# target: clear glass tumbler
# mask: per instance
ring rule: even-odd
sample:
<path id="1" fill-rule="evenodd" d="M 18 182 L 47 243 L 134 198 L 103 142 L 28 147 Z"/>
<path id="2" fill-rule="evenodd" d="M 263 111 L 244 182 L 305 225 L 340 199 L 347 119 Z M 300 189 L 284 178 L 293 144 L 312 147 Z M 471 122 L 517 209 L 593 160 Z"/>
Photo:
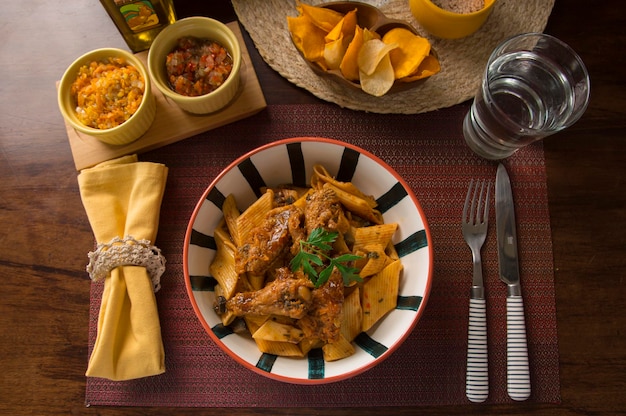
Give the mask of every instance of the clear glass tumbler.
<path id="1" fill-rule="evenodd" d="M 555 37 L 539 33 L 527 33 L 512 37 L 500 44 L 491 54 L 484 74 L 481 87 L 463 123 L 463 133 L 468 146 L 477 154 L 487 159 L 497 160 L 510 156 L 518 149 L 570 126 L 578 120 L 586 110 L 590 92 L 590 82 L 587 70 L 583 62 L 573 49 Z"/>

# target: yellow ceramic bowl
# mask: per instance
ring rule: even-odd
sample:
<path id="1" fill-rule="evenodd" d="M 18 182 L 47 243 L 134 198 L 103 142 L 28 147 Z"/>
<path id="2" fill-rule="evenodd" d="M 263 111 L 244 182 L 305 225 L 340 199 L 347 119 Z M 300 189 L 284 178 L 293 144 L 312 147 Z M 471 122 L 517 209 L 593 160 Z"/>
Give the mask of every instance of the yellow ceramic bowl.
<path id="1" fill-rule="evenodd" d="M 124 50 L 113 48 L 104 48 L 91 51 L 76 59 L 67 69 L 61 79 L 58 90 L 58 106 L 67 123 L 80 132 L 91 136 L 103 142 L 114 145 L 123 145 L 134 141 L 144 134 L 152 124 L 156 110 L 156 103 L 151 91 L 151 86 L 149 74 L 142 62 L 132 54 Z M 75 81 L 81 67 L 93 61 L 103 61 L 112 57 L 119 57 L 138 69 L 144 79 L 144 96 L 138 109 L 128 120 L 115 127 L 107 129 L 100 129 L 88 127 L 79 120 L 76 113 L 76 103 L 70 92 L 71 85 Z"/>
<path id="2" fill-rule="evenodd" d="M 410 9 L 415 18 L 424 29 L 435 36 L 446 39 L 455 39 L 465 37 L 477 31 L 484 23 L 490 14 L 496 0 L 485 0 L 485 4 L 484 8 L 478 11 L 470 13 L 457 13 L 445 10 L 437 6 L 430 0 L 409 0 Z"/>
<path id="3" fill-rule="evenodd" d="M 148 68 L 153 81 L 156 86 L 166 97 L 174 102 L 185 111 L 196 114 L 205 114 L 217 111 L 229 104 L 238 91 L 240 82 L 241 50 L 238 40 L 233 32 L 224 24 L 214 19 L 203 17 L 189 17 L 178 21 L 162 30 L 151 45 L 148 56 Z M 232 72 L 223 84 L 215 90 L 202 96 L 190 97 L 179 94 L 170 89 L 167 79 L 166 70 L 166 57 L 176 46 L 179 38 L 189 36 L 216 41 L 222 45 L 230 54 L 233 60 Z"/>

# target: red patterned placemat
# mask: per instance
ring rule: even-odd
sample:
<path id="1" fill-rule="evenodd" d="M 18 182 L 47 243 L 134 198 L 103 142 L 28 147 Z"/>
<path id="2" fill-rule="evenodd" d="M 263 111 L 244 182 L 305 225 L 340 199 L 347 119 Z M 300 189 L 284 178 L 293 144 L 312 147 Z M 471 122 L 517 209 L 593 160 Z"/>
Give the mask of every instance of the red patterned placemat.
<path id="1" fill-rule="evenodd" d="M 170 170 L 161 212 L 161 222 L 156 243 L 167 258 L 167 270 L 161 279 L 162 287 L 157 296 L 166 355 L 166 374 L 122 383 L 87 377 L 86 400 L 87 405 L 216 407 L 385 406 L 445 405 L 468 403 L 464 393 L 469 293 L 472 270 L 470 252 L 463 239 L 460 226 L 461 210 L 470 178 L 495 178 L 496 164 L 474 156 L 464 143 L 461 131 L 462 118 L 469 107 L 465 104 L 434 112 L 417 115 L 385 115 L 356 112 L 331 105 L 297 105 L 271 106 L 253 117 L 142 155 L 140 159 L 167 164 Z M 374 153 L 395 168 L 412 187 L 424 210 L 431 230 L 435 263 L 432 290 L 425 313 L 408 339 L 391 357 L 373 369 L 349 380 L 318 386 L 291 385 L 267 379 L 240 366 L 214 345 L 194 314 L 185 290 L 182 267 L 182 248 L 186 227 L 192 211 L 205 189 L 218 173 L 238 156 L 258 146 L 278 139 L 299 136 L 323 136 L 350 142 Z M 543 148 L 537 144 L 520 151 L 505 162 L 511 177 L 516 205 L 522 286 L 526 311 L 532 391 L 530 402 L 560 402 L 559 368 L 552 249 Z M 499 282 L 494 212 L 492 208 L 489 233 L 482 252 L 488 310 L 490 396 L 487 402 L 500 403 L 509 401 L 506 391 L 506 286 Z M 94 346 L 102 285 L 94 282 L 91 293 L 89 351 Z"/>

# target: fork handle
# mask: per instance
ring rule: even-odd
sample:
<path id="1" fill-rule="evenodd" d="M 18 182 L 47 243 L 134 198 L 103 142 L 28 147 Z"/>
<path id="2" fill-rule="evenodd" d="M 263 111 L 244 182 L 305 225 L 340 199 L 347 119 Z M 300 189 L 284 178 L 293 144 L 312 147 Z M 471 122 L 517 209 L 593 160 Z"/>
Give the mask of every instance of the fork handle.
<path id="1" fill-rule="evenodd" d="M 486 310 L 486 302 L 484 298 L 475 298 L 473 295 L 470 299 L 469 310 L 468 342 L 467 359 L 466 384 L 466 395 L 469 400 L 473 402 L 481 402 L 485 401 L 488 395 L 488 376 L 487 343 Z"/>
<path id="2" fill-rule="evenodd" d="M 530 395 L 531 391 L 528 354 L 524 313 L 523 300 L 521 296 L 508 296 L 506 304 L 507 310 L 507 390 L 509 395 L 513 400 L 520 401 L 526 400 Z"/>

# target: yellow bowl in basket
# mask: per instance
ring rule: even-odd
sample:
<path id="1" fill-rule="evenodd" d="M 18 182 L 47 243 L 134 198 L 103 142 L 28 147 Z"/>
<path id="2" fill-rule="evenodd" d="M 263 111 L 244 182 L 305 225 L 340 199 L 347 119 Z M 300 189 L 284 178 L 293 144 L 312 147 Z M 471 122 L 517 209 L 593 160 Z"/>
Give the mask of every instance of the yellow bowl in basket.
<path id="1" fill-rule="evenodd" d="M 422 27 L 431 34 L 440 38 L 449 39 L 456 39 L 465 37 L 470 35 L 477 31 L 484 23 L 489 16 L 497 0 L 485 0 L 483 8 L 475 12 L 467 13 L 458 13 L 446 10 L 439 7 L 430 0 L 409 0 L 409 6 L 415 18 Z"/>

